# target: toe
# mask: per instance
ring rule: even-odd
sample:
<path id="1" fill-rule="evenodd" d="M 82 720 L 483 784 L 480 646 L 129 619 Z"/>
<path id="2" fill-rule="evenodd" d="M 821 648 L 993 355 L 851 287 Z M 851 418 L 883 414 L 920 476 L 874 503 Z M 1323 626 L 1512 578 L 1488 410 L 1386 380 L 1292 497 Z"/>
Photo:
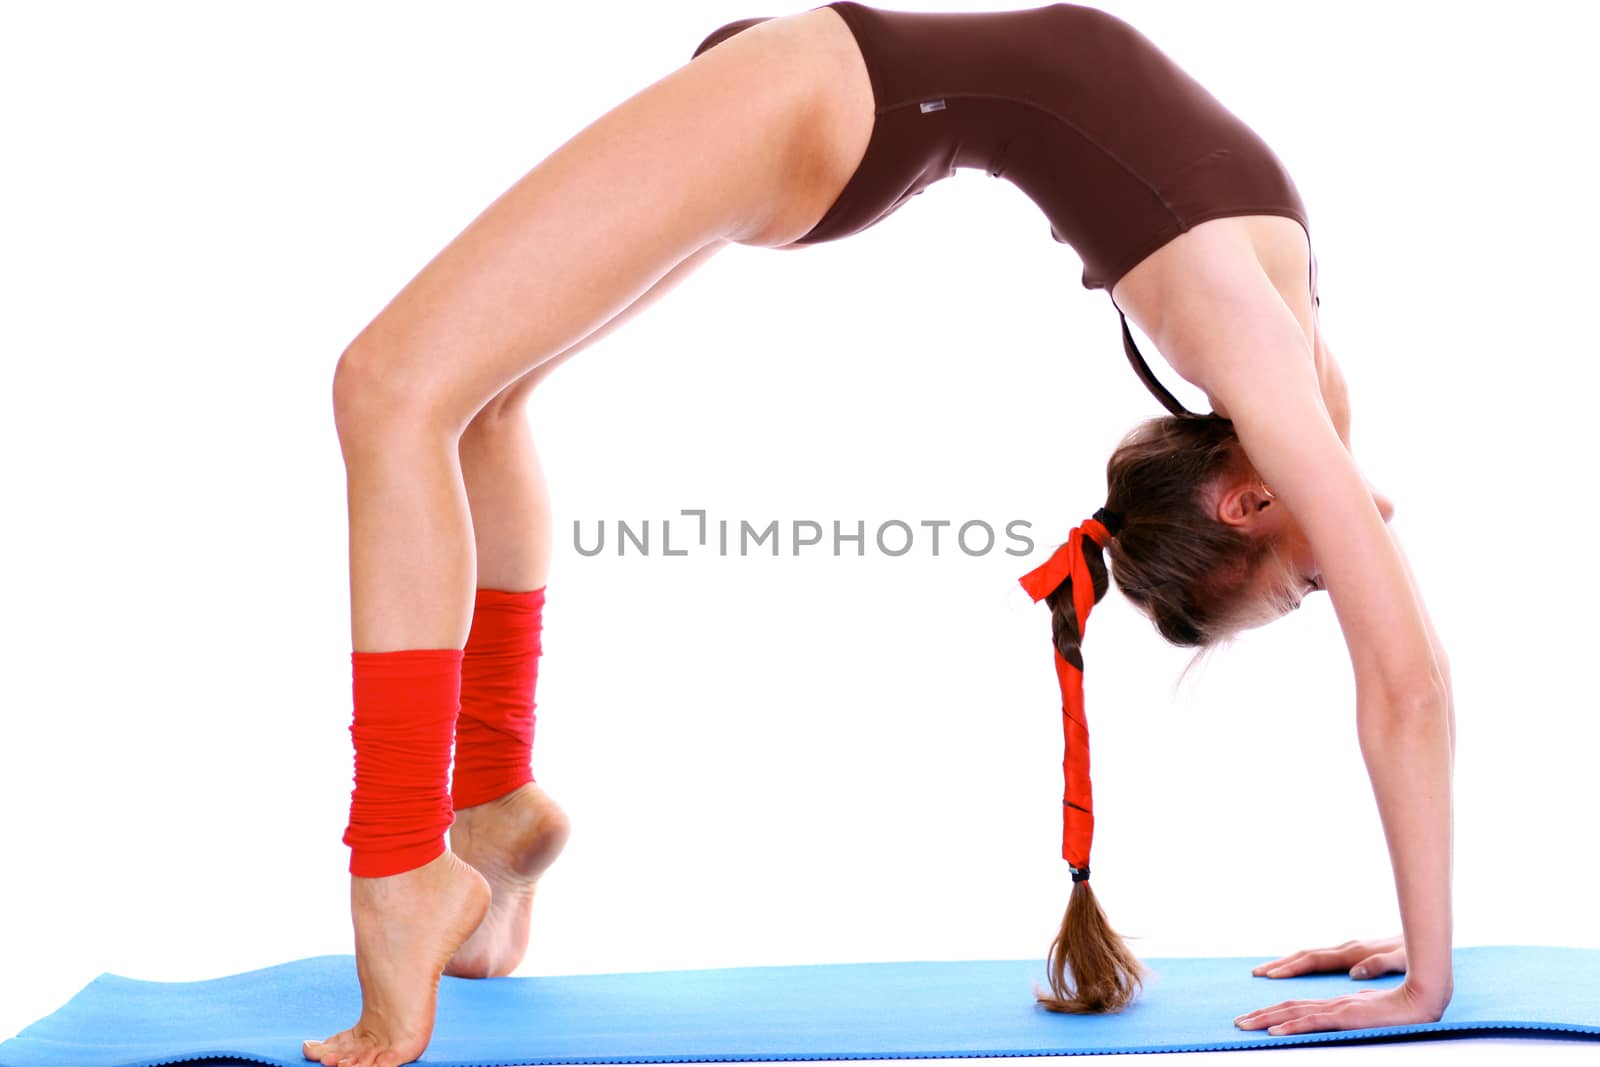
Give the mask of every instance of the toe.
<path id="1" fill-rule="evenodd" d="M 336 1067 L 350 1056 L 347 1034 L 340 1034 L 320 1043 L 316 1043 L 317 1054 L 315 1058 L 325 1067 Z"/>
<path id="2" fill-rule="evenodd" d="M 306 1059 L 315 1061 L 327 1067 L 336 1062 L 338 1058 L 334 1044 L 334 1038 L 322 1041 L 308 1040 L 303 1042 L 303 1054 Z"/>

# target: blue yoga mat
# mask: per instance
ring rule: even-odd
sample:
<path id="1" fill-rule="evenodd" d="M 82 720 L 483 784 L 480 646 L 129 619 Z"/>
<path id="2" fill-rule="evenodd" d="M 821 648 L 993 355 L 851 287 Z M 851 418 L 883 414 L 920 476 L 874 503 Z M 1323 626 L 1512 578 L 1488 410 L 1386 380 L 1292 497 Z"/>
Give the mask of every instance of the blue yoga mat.
<path id="1" fill-rule="evenodd" d="M 1032 987 L 1045 981 L 1042 961 L 910 962 L 788 966 L 477 980 L 443 978 L 436 1029 L 422 1064 L 486 1067 L 493 1065 L 1037 1055 L 1210 1050 L 1357 1040 L 1409 1034 L 1452 1034 L 1488 1031 L 1600 1036 L 1600 950 L 1481 946 L 1456 950 L 1455 998 L 1440 1023 L 1277 1038 L 1232 1027 L 1234 1016 L 1286 999 L 1322 997 L 1395 985 L 1400 975 L 1362 983 L 1337 975 L 1270 980 L 1249 975 L 1256 958 L 1147 960 L 1155 975 L 1132 1008 L 1113 1016 L 1064 1016 L 1034 1006 Z M 0 1067 L 139 1067 L 220 1058 L 302 1067 L 301 1038 L 327 1036 L 354 1022 L 361 1006 L 353 956 L 321 956 L 210 981 L 159 984 L 104 974 L 58 1010 L 0 1046 Z"/>

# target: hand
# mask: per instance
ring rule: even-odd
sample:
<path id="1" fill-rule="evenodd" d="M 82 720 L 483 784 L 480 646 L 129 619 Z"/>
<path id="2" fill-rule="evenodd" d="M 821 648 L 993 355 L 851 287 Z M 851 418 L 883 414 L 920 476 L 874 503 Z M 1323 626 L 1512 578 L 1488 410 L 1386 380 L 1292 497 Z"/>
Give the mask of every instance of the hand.
<path id="1" fill-rule="evenodd" d="M 1419 995 L 1405 982 L 1388 990 L 1370 990 L 1322 1000 L 1293 1000 L 1245 1014 L 1234 1020 L 1236 1026 L 1245 1030 L 1267 1029 L 1267 1033 L 1274 1036 L 1437 1022 L 1442 1017 L 1444 1005 Z"/>
<path id="2" fill-rule="evenodd" d="M 1258 966 L 1252 970 L 1252 974 L 1272 978 L 1286 978 L 1307 974 L 1347 971 L 1352 979 L 1369 979 L 1392 973 L 1403 973 L 1408 969 L 1403 937 L 1396 936 L 1386 939 L 1363 941 L 1349 941 L 1337 947 L 1302 951 Z"/>

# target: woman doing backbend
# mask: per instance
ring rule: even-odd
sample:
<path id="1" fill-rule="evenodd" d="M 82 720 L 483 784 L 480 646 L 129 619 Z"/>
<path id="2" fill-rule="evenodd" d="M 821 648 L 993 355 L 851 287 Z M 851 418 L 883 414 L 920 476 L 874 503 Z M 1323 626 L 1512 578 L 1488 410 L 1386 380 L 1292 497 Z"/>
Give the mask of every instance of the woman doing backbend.
<path id="1" fill-rule="evenodd" d="M 1405 970 L 1402 985 L 1361 995 L 1277 1005 L 1240 1017 L 1238 1025 L 1287 1033 L 1437 1021 L 1451 997 L 1451 784 L 1454 730 L 1448 667 L 1400 546 L 1386 525 L 1392 506 L 1366 483 L 1350 454 L 1344 383 L 1318 324 L 1315 267 L 1304 208 L 1284 168 L 1261 140 L 1131 26 L 1098 10 L 1066 4 L 982 14 L 888 12 L 844 1 L 781 18 L 741 20 L 712 33 L 688 63 L 629 98 L 559 147 L 485 210 L 399 293 L 344 351 L 334 377 L 335 416 L 348 476 L 356 766 L 349 827 L 353 917 L 364 1010 L 352 1027 L 303 1050 L 321 1064 L 389 1067 L 420 1057 L 431 1035 L 439 975 L 507 975 L 525 955 L 533 886 L 567 840 L 567 819 L 528 771 L 540 622 L 551 549 L 549 504 L 524 409 L 530 393 L 558 364 L 610 332 L 728 244 L 797 248 L 861 231 L 958 167 L 982 168 L 1021 187 L 1083 261 L 1085 286 L 1105 289 L 1180 375 L 1207 395 L 1213 414 L 1185 413 L 1153 379 L 1124 325 L 1124 345 L 1138 373 L 1174 413 L 1137 426 L 1109 460 L 1106 504 L 1023 583 L 1051 605 L 1067 742 L 1064 852 L 1075 882 L 1040 1003 L 1056 1011 L 1115 1011 L 1136 994 L 1140 967 L 1108 925 L 1088 889 L 1089 804 L 1079 644 L 1089 609 L 1107 589 L 1105 547 L 1119 587 L 1174 644 L 1208 647 L 1280 615 L 1313 589 L 1329 591 L 1354 665 L 1358 735 L 1392 857 L 1404 937 L 1290 956 L 1256 970 L 1274 976 L 1337 967 L 1361 976 Z"/>

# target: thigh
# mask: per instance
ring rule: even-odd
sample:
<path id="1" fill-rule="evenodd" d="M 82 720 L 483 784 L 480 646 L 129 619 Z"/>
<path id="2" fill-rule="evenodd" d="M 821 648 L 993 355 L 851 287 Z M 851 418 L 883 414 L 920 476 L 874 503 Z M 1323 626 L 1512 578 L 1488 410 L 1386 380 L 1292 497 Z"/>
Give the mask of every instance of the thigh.
<path id="1" fill-rule="evenodd" d="M 491 399 L 475 416 L 474 424 L 520 414 L 534 388 L 543 382 L 554 369 L 612 332 L 658 300 L 728 243 L 723 239 L 707 244 L 676 265 L 627 307 L 584 338 L 525 373 Z"/>
<path id="2" fill-rule="evenodd" d="M 414 277 L 351 345 L 341 368 L 360 383 L 420 417 L 460 431 L 484 404 L 531 370 L 586 338 L 705 247 L 761 232 L 795 195 L 788 161 L 807 116 L 803 66 L 785 52 L 782 33 L 775 31 L 712 50 L 634 95 L 574 136 L 505 192 Z M 793 77 L 774 76 L 773 64 L 795 70 Z"/>

